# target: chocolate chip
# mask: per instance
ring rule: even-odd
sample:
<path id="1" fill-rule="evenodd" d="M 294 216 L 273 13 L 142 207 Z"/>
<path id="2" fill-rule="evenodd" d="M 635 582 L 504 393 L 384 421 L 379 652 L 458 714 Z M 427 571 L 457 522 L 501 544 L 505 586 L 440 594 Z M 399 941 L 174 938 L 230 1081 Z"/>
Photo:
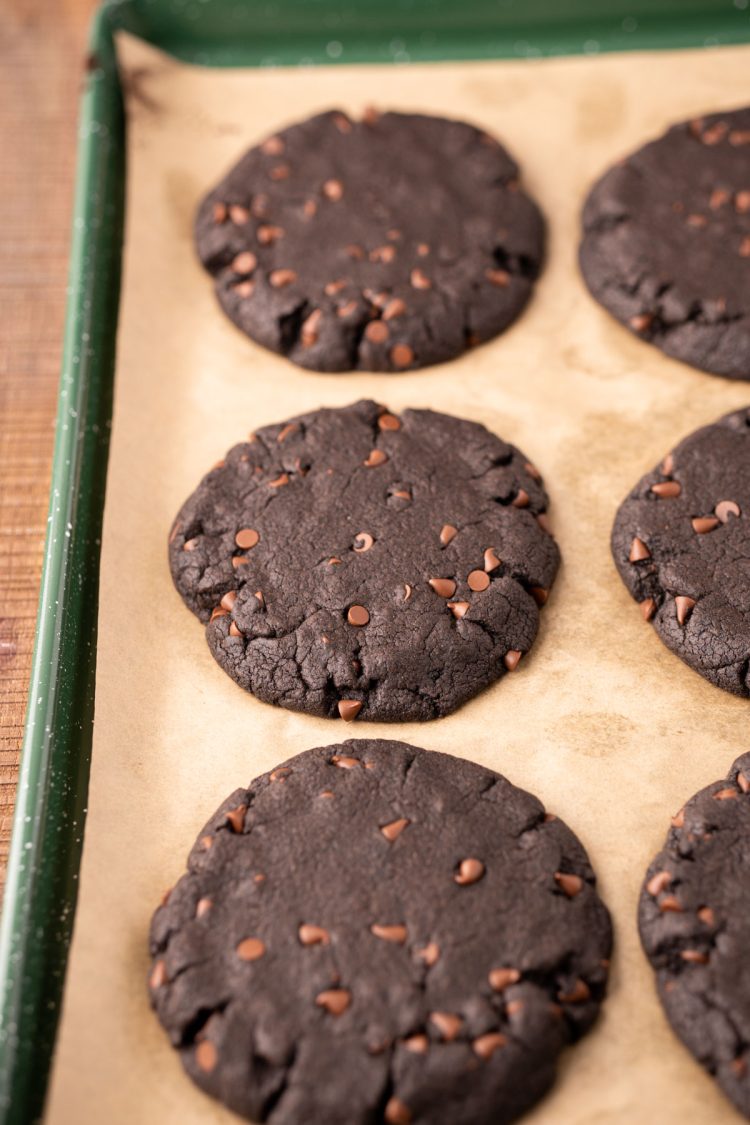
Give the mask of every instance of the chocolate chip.
<path id="1" fill-rule="evenodd" d="M 250 217 L 250 211 L 245 207 L 237 204 L 229 206 L 229 216 L 232 222 L 236 225 L 243 225 L 249 221 Z"/>
<path id="2" fill-rule="evenodd" d="M 366 327 L 364 333 L 365 338 L 371 342 L 378 343 L 384 342 L 388 339 L 390 334 L 387 325 L 381 320 L 372 320 Z"/>
<path id="3" fill-rule="evenodd" d="M 215 1068 L 218 1061 L 218 1053 L 216 1048 L 210 1040 L 205 1039 L 200 1042 L 196 1049 L 194 1058 L 199 1069 L 205 1073 L 211 1073 Z"/>
<path id="4" fill-rule="evenodd" d="M 706 906 L 701 908 L 697 912 L 697 916 L 702 923 L 710 927 L 715 927 L 715 917 L 714 912 L 711 907 Z"/>
<path id="5" fill-rule="evenodd" d="M 226 819 L 234 833 L 241 834 L 244 829 L 244 825 L 245 815 L 247 811 L 247 805 L 242 804 L 226 813 Z"/>
<path id="6" fill-rule="evenodd" d="M 656 897 L 666 889 L 670 885 L 672 878 L 670 872 L 663 870 L 653 875 L 648 881 L 646 885 L 646 889 L 649 895 Z"/>
<path id="7" fill-rule="evenodd" d="M 261 144 L 261 148 L 264 154 L 269 155 L 279 155 L 284 151 L 285 145 L 284 141 L 279 135 L 275 135 L 268 138 Z"/>
<path id="8" fill-rule="evenodd" d="M 383 310 L 383 319 L 387 321 L 391 320 L 403 315 L 406 311 L 407 307 L 405 302 L 399 298 L 393 298 L 387 302 Z"/>
<path id="9" fill-rule="evenodd" d="M 297 281 L 297 274 L 294 270 L 286 268 L 272 270 L 269 276 L 269 282 L 273 288 L 283 288 Z"/>
<path id="10" fill-rule="evenodd" d="M 429 1019 L 436 1027 L 442 1039 L 447 1042 L 453 1041 L 457 1037 L 461 1030 L 463 1023 L 461 1017 L 453 1013 L 438 1011 L 430 1013 Z"/>
<path id="11" fill-rule="evenodd" d="M 495 1051 L 507 1045 L 507 1037 L 501 1033 L 497 1032 L 487 1033 L 473 1040 L 472 1044 L 472 1048 L 477 1055 L 485 1061 L 491 1058 Z"/>
<path id="12" fill-rule="evenodd" d="M 517 667 L 522 657 L 523 653 L 518 650 L 509 650 L 504 657 L 504 662 L 506 669 L 510 672 L 514 671 Z"/>
<path id="13" fill-rule="evenodd" d="M 480 880 L 483 876 L 485 872 L 485 867 L 481 860 L 471 857 L 461 860 L 459 866 L 459 870 L 454 876 L 454 881 L 461 886 L 465 886 L 470 885 Z"/>
<path id="14" fill-rule="evenodd" d="M 346 722 L 350 722 L 354 720 L 362 709 L 362 702 L 357 700 L 340 700 L 337 706 L 340 717 Z"/>
<path id="15" fill-rule="evenodd" d="M 164 986 L 168 981 L 168 977 L 166 965 L 163 959 L 159 959 L 155 963 L 149 978 L 149 987 L 154 990 Z"/>
<path id="16" fill-rule="evenodd" d="M 330 1014 L 334 1016 L 340 1016 L 349 1006 L 351 1002 L 351 995 L 349 991 L 345 989 L 331 989 L 320 992 L 316 997 L 315 1002 L 318 1006 L 322 1007 Z"/>
<path id="17" fill-rule="evenodd" d="M 243 275 L 249 274 L 253 272 L 257 265 L 257 257 L 250 251 L 242 251 L 236 255 L 231 264 L 233 272 Z"/>
<path id="18" fill-rule="evenodd" d="M 448 598 L 452 597 L 456 590 L 456 584 L 454 580 L 447 578 L 431 578 L 427 581 L 435 593 L 439 596 L 444 598 Z"/>
<path id="19" fill-rule="evenodd" d="M 396 249 L 391 245 L 383 245 L 372 250 L 369 254 L 370 261 L 388 263 L 392 262 L 396 256 Z"/>
<path id="20" fill-rule="evenodd" d="M 679 624 L 684 625 L 689 617 L 697 601 L 689 596 L 675 596 L 676 615 Z"/>
<path id="21" fill-rule="evenodd" d="M 426 1054 L 429 1049 L 429 1040 L 427 1036 L 423 1034 L 415 1034 L 403 1040 L 403 1045 L 405 1049 L 417 1054 Z"/>
<path id="22" fill-rule="evenodd" d="M 361 766 L 361 763 L 359 759 L 351 756 L 341 755 L 333 755 L 330 762 L 338 768 L 347 769 L 352 769 Z"/>
<path id="23" fill-rule="evenodd" d="M 377 449 L 373 449 L 363 463 L 367 467 L 377 467 L 387 462 L 388 458 L 386 454 L 381 450 Z"/>
<path id="24" fill-rule="evenodd" d="M 206 915 L 210 910 L 212 906 L 212 901 L 209 896 L 204 896 L 197 902 L 196 909 L 196 918 L 200 918 Z"/>
<path id="25" fill-rule="evenodd" d="M 675 895 L 668 895 L 660 899 L 658 904 L 660 912 L 665 913 L 682 913 L 683 909 L 682 905 Z"/>
<path id="26" fill-rule="evenodd" d="M 365 255 L 364 249 L 360 246 L 356 244 L 350 244 L 345 247 L 345 254 L 354 260 L 362 260 Z"/>
<path id="27" fill-rule="evenodd" d="M 640 604 L 640 611 L 643 618 L 646 622 L 650 621 L 654 615 L 656 610 L 656 601 L 652 598 L 645 598 Z"/>
<path id="28" fill-rule="evenodd" d="M 494 548 L 487 548 L 484 552 L 484 569 L 489 573 L 501 565 L 501 561 Z"/>
<path id="29" fill-rule="evenodd" d="M 410 282 L 413 287 L 420 290 L 426 290 L 432 288 L 432 282 L 424 273 L 421 269 L 416 268 L 411 271 L 410 278 Z"/>
<path id="30" fill-rule="evenodd" d="M 745 214 L 750 212 L 750 190 L 742 190 L 736 193 L 734 206 L 736 211 L 741 214 Z"/>
<path id="31" fill-rule="evenodd" d="M 510 280 L 510 276 L 507 271 L 500 269 L 486 269 L 485 276 L 490 283 L 495 286 L 501 288 L 506 288 L 509 284 Z"/>
<path id="32" fill-rule="evenodd" d="M 183 545 L 183 551 L 191 552 L 191 551 L 195 550 L 199 543 L 199 538 L 193 538 L 186 541 Z"/>
<path id="33" fill-rule="evenodd" d="M 629 326 L 637 333 L 644 333 L 648 331 L 653 323 L 654 318 L 652 314 L 648 313 L 641 313 L 631 317 L 628 322 Z"/>
<path id="34" fill-rule="evenodd" d="M 397 344 L 390 350 L 390 357 L 395 367 L 402 368 L 408 367 L 414 360 L 414 353 L 411 347 L 406 344 Z"/>
<path id="35" fill-rule="evenodd" d="M 563 1004 L 571 1004 L 584 1002 L 590 998 L 590 990 L 586 982 L 578 978 L 571 989 L 566 992 L 560 991 L 557 996 L 558 1001 Z"/>
<path id="36" fill-rule="evenodd" d="M 369 550 L 373 546 L 374 542 L 373 536 L 366 532 L 361 532 L 354 538 L 353 550 L 357 553 L 363 553 Z"/>
<path id="37" fill-rule="evenodd" d="M 728 202 L 731 197 L 731 193 L 725 189 L 717 188 L 712 191 L 709 201 L 709 207 L 713 210 L 718 210 Z"/>
<path id="38" fill-rule="evenodd" d="M 681 493 L 681 486 L 679 482 L 672 480 L 669 481 L 659 482 L 651 486 L 651 492 L 660 499 L 669 498 L 677 498 Z"/>
<path id="39" fill-rule="evenodd" d="M 508 987 L 518 982 L 521 978 L 521 974 L 517 969 L 508 967 L 501 967 L 490 971 L 488 978 L 491 988 L 495 991 L 502 992 Z"/>
<path id="40" fill-rule="evenodd" d="M 405 926 L 400 924 L 391 925 L 373 924 L 370 928 L 371 933 L 380 939 L 391 943 L 402 944 L 407 940 L 407 930 Z"/>
<path id="41" fill-rule="evenodd" d="M 222 224 L 226 221 L 228 214 L 227 206 L 221 202 L 216 202 L 213 206 L 213 218 L 215 223 Z"/>
<path id="42" fill-rule="evenodd" d="M 368 610 L 364 607 L 360 605 L 352 605 L 349 609 L 347 615 L 347 620 L 350 625 L 360 627 L 367 625 L 369 623 L 370 617 Z"/>
<path id="43" fill-rule="evenodd" d="M 470 603 L 466 602 L 448 602 L 447 605 L 454 616 L 459 620 L 463 618 L 470 608 Z"/>
<path id="44" fill-rule="evenodd" d="M 212 612 L 210 618 L 210 622 L 212 622 L 218 618 L 225 616 L 227 616 L 229 611 L 220 607 L 216 607 Z"/>
<path id="45" fill-rule="evenodd" d="M 401 832 L 409 825 L 410 821 L 405 818 L 399 818 L 380 827 L 380 831 L 385 838 L 391 843 L 400 836 Z"/>
<path id="46" fill-rule="evenodd" d="M 282 766 L 274 769 L 270 774 L 270 779 L 272 782 L 283 781 L 292 774 L 291 768 Z"/>
<path id="47" fill-rule="evenodd" d="M 334 202 L 340 201 L 343 196 L 343 186 L 340 180 L 334 179 L 330 179 L 324 182 L 322 190 L 327 199 Z"/>
<path id="48" fill-rule="evenodd" d="M 282 238 L 285 233 L 284 229 L 278 226 L 270 225 L 265 224 L 258 227 L 256 231 L 256 235 L 261 245 L 270 245 Z"/>
<path id="49" fill-rule="evenodd" d="M 512 502 L 512 506 L 519 508 L 524 508 L 528 506 L 530 501 L 529 495 L 523 488 L 519 488 L 517 495 Z"/>
<path id="50" fill-rule="evenodd" d="M 416 956 L 429 968 L 434 966 L 440 958 L 440 946 L 434 941 L 428 943 L 426 946 L 416 952 Z"/>
<path id="51" fill-rule="evenodd" d="M 441 529 L 439 536 L 442 545 L 446 546 L 454 539 L 458 532 L 455 526 L 448 524 L 444 524 Z"/>
<path id="52" fill-rule="evenodd" d="M 485 570 L 475 569 L 468 574 L 467 583 L 470 589 L 475 592 L 480 592 L 486 590 L 489 586 L 491 581 L 488 574 Z"/>
<path id="53" fill-rule="evenodd" d="M 230 590 L 221 598 L 220 607 L 230 613 L 234 607 L 237 597 L 237 592 L 234 590 Z"/>
<path id="54" fill-rule="evenodd" d="M 268 174 L 270 179 L 275 182 L 279 182 L 287 179 L 290 173 L 290 169 L 288 165 L 284 164 L 280 164 L 271 168 Z"/>
<path id="55" fill-rule="evenodd" d="M 549 591 L 541 587 L 535 586 L 530 588 L 530 592 L 536 603 L 540 608 L 546 604 L 549 596 Z"/>
<path id="56" fill-rule="evenodd" d="M 249 280 L 245 280 L 233 286 L 233 292 L 242 299 L 250 298 L 255 288 L 255 283 Z"/>
<path id="57" fill-rule="evenodd" d="M 337 308 L 336 315 L 340 318 L 345 318 L 352 315 L 357 311 L 358 307 L 357 301 L 352 299 Z"/>
<path id="58" fill-rule="evenodd" d="M 298 931 L 299 940 L 303 946 L 320 945 L 327 945 L 331 942 L 329 933 L 325 928 L 312 924 L 301 924 Z"/>
<path id="59" fill-rule="evenodd" d="M 727 800 L 733 800 L 738 798 L 738 793 L 736 789 L 732 788 L 725 788 L 718 791 L 713 794 L 713 799 L 722 801 Z"/>
<path id="60" fill-rule="evenodd" d="M 634 537 L 632 541 L 629 556 L 629 561 L 633 563 L 645 560 L 651 558 L 651 552 L 645 543 L 639 537 Z"/>
<path id="61" fill-rule="evenodd" d="M 242 960 L 248 962 L 253 962 L 263 957 L 266 951 L 266 947 L 263 941 L 254 937 L 249 937 L 240 942 L 236 949 L 237 956 Z"/>
<path id="62" fill-rule="evenodd" d="M 686 949 L 681 951 L 680 955 L 683 960 L 688 963 L 703 964 L 707 964 L 709 960 L 708 954 L 702 951 Z"/>
<path id="63" fill-rule="evenodd" d="M 693 530 L 698 534 L 705 534 L 710 532 L 718 526 L 720 522 L 718 518 L 714 517 L 699 517 L 691 519 Z"/>
<path id="64" fill-rule="evenodd" d="M 322 319 L 322 311 L 319 309 L 314 309 L 306 318 L 303 322 L 300 331 L 300 341 L 304 347 L 308 347 L 312 346 L 318 341 L 320 324 Z"/>
<path id="65" fill-rule="evenodd" d="M 560 888 L 561 888 L 567 897 L 573 898 L 579 894 L 583 887 L 583 878 L 572 873 L 556 872 L 553 877 Z"/>
<path id="66" fill-rule="evenodd" d="M 274 488 L 282 487 L 288 484 L 290 479 L 288 473 L 283 472 L 273 480 L 269 482 L 269 487 Z"/>
<path id="67" fill-rule="evenodd" d="M 384 1111 L 384 1119 L 387 1125 L 411 1125 L 412 1119 L 412 1114 L 407 1105 L 399 1098 L 393 1096 L 387 1101 Z"/>
<path id="68" fill-rule="evenodd" d="M 722 523 L 727 523 L 730 515 L 737 517 L 741 516 L 741 511 L 738 505 L 734 501 L 724 500 L 718 503 L 714 509 L 715 514 Z"/>
<path id="69" fill-rule="evenodd" d="M 386 412 L 378 416 L 378 426 L 380 430 L 387 431 L 397 431 L 401 429 L 401 421 L 397 416 L 388 412 Z M 380 322 L 373 322 L 374 324 Z"/>
<path id="70" fill-rule="evenodd" d="M 249 528 L 243 528 L 238 531 L 235 537 L 235 542 L 237 546 L 243 549 L 251 549 L 258 543 L 260 538 L 259 534 L 255 529 Z"/>
<path id="71" fill-rule="evenodd" d="M 328 283 L 325 285 L 324 290 L 325 294 L 329 296 L 335 296 L 345 288 L 348 283 L 346 280 L 340 279 Z"/>

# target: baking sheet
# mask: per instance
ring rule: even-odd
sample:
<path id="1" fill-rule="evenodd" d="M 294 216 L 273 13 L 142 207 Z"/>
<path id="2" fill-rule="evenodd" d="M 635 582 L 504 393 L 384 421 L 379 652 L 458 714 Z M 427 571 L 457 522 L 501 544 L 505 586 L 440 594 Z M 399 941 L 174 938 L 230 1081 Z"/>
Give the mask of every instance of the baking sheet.
<path id="1" fill-rule="evenodd" d="M 569 822 L 589 850 L 617 930 L 610 995 L 595 1031 L 564 1058 L 556 1090 L 526 1119 L 536 1125 L 605 1125 L 643 1120 L 686 1125 L 741 1120 L 666 1027 L 637 938 L 634 915 L 641 877 L 674 812 L 697 788 L 721 776 L 746 744 L 748 705 L 711 687 L 664 648 L 623 589 L 609 556 L 608 538 L 615 507 L 635 481 L 691 429 L 749 401 L 750 388 L 691 371 L 627 334 L 589 299 L 576 269 L 578 214 L 586 189 L 607 164 L 679 118 L 742 104 L 750 93 L 750 47 L 542 61 L 219 71 L 182 65 L 124 34 L 118 41 L 129 115 L 127 223 L 114 421 L 103 538 L 94 751 L 79 904 L 47 1120 L 58 1125 L 104 1120 L 113 1125 L 220 1125 L 237 1119 L 192 1086 L 148 1007 L 146 937 L 150 916 L 165 889 L 182 874 L 186 853 L 203 823 L 229 792 L 295 752 L 348 737 L 388 736 L 472 759 L 505 773 Z M 244 695 L 212 661 L 200 627 L 171 587 L 165 541 L 176 510 L 207 468 L 250 430 L 323 405 L 344 405 L 360 397 L 373 397 L 395 409 L 425 405 L 477 420 L 523 448 L 545 473 L 563 564 L 532 653 L 515 673 L 448 718 L 425 724 L 344 724 L 285 712 Z M 385 106 L 465 117 L 501 137 L 522 165 L 525 182 L 549 218 L 549 259 L 529 309 L 506 335 L 449 364 L 399 376 L 311 374 L 249 343 L 220 313 L 191 246 L 196 201 L 248 146 L 290 121 L 335 105 L 356 114 L 373 101 Z"/>

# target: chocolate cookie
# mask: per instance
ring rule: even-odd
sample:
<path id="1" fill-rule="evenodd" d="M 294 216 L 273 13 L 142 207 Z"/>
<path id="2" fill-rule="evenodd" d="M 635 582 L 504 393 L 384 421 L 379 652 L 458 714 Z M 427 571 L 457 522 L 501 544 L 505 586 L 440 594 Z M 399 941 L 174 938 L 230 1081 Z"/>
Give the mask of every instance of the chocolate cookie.
<path id="1" fill-rule="evenodd" d="M 584 206 L 580 262 L 584 277 L 594 297 L 623 324 L 673 357 L 707 371 L 737 379 L 750 379 L 750 107 L 680 123 L 609 170 L 594 186 Z"/>
<path id="2" fill-rule="evenodd" d="M 216 293 L 225 312 L 251 339 L 305 367 L 323 371 L 401 371 L 447 360 L 505 330 L 527 302 L 543 256 L 544 224 L 536 205 L 519 188 L 517 165 L 495 138 L 465 123 L 421 115 L 371 112 L 358 122 L 337 111 L 324 113 L 286 129 L 250 150 L 202 202 L 196 220 L 196 243 L 201 261 L 215 281 Z"/>
<path id="3" fill-rule="evenodd" d="M 644 949 L 655 971 L 659 996 L 674 1031 L 742 1113 L 750 1118 L 750 981 L 746 969 L 750 935 L 750 753 L 737 758 L 725 781 L 718 781 L 697 793 L 674 818 L 664 848 L 651 863 L 642 889 L 639 908 L 639 926 Z"/>
<path id="4" fill-rule="evenodd" d="M 150 999 L 188 1073 L 203 1089 L 245 1117 L 278 1125 L 410 1125 L 502 1125 L 516 1119 L 550 1088 L 559 1051 L 591 1028 L 604 996 L 611 943 L 611 925 L 585 851 L 573 833 L 535 798 L 487 768 L 397 742 L 361 740 L 307 751 L 231 795 L 203 830 L 189 856 L 188 870 L 155 914 L 151 929 Z"/>
<path id="5" fill-rule="evenodd" d="M 747 698 L 750 693 L 750 412 L 744 408 L 700 429 L 684 439 L 662 463 L 642 478 L 618 510 L 612 533 L 612 549 L 617 568 L 632 596 L 640 603 L 644 620 L 651 621 L 665 644 L 704 677 L 725 690 Z"/>
<path id="6" fill-rule="evenodd" d="M 539 615 L 558 568 L 559 551 L 546 526 L 547 497 L 539 474 L 522 453 L 477 424 L 430 411 L 409 409 L 397 417 L 371 401 L 343 408 L 322 410 L 259 431 L 246 443 L 236 446 L 205 478 L 181 510 L 171 533 L 169 552 L 173 579 L 186 604 L 207 626 L 207 641 L 217 661 L 238 684 L 265 701 L 321 716 L 391 721 L 428 719 L 447 714 L 518 664 L 535 639 Z"/>

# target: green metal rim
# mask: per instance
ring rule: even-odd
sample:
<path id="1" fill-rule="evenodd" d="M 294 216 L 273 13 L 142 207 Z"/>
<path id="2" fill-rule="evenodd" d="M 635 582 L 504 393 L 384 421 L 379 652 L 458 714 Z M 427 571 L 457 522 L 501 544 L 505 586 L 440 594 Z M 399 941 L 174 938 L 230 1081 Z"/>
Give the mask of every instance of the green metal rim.
<path id="1" fill-rule="evenodd" d="M 282 65 L 525 57 L 613 50 L 730 44 L 750 41 L 750 0 L 548 0 L 307 0 L 107 0 L 93 21 L 87 80 L 82 100 L 67 307 L 48 524 L 26 724 L 3 911 L 0 920 L 0 1125 L 27 1125 L 41 1118 L 60 1007 L 76 902 L 93 729 L 99 556 L 111 413 L 124 208 L 124 118 L 112 39 L 113 30 L 124 28 L 185 60 L 212 65 Z"/>

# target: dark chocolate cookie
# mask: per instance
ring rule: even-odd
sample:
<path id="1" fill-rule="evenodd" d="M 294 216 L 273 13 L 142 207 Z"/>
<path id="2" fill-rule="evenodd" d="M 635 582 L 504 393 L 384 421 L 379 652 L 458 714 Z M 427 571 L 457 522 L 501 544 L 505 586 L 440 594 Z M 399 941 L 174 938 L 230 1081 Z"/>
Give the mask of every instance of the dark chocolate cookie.
<path id="1" fill-rule="evenodd" d="M 746 697 L 750 695 L 750 411 L 744 408 L 700 429 L 683 440 L 661 464 L 642 478 L 618 510 L 612 533 L 612 553 L 621 576 L 632 596 L 640 603 L 645 621 L 651 621 L 665 644 L 704 677 L 725 690 Z"/>
<path id="2" fill-rule="evenodd" d="M 580 261 L 584 277 L 594 297 L 623 324 L 673 357 L 710 372 L 738 379 L 750 379 L 750 107 L 673 125 L 666 133 L 611 168 L 594 186 L 584 206 Z"/>
<path id="3" fill-rule="evenodd" d="M 259 431 L 250 442 L 236 446 L 205 478 L 180 511 L 169 540 L 173 580 L 189 608 L 207 625 L 207 641 L 217 661 L 238 684 L 264 701 L 322 716 L 393 721 L 430 719 L 450 712 L 516 666 L 535 638 L 539 615 L 558 567 L 559 551 L 546 526 L 547 497 L 538 472 L 519 451 L 475 423 L 424 410 L 408 410 L 398 417 L 365 400 L 346 408 L 322 410 Z"/>
<path id="4" fill-rule="evenodd" d="M 214 278 L 217 296 L 227 315 L 253 340 L 307 368 L 325 371 L 399 371 L 447 360 L 505 330 L 527 302 L 543 256 L 544 224 L 536 205 L 519 189 L 517 165 L 496 140 L 468 124 L 429 116 L 386 113 L 355 121 L 340 112 L 328 112 L 294 125 L 251 149 L 201 203 L 196 220 L 196 243 L 201 261 Z"/>
<path id="5" fill-rule="evenodd" d="M 741 1112 L 750 1118 L 750 979 L 746 970 L 750 941 L 750 753 L 737 758 L 725 780 L 713 783 L 695 795 L 673 819 L 665 845 L 649 868 L 640 897 L 639 924 L 643 947 L 656 973 L 658 992 L 673 1030 Z"/>
<path id="6" fill-rule="evenodd" d="M 189 856 L 187 872 L 154 915 L 150 934 L 152 1003 L 189 1075 L 207 1092 L 248 1118 L 280 1125 L 421 1125 L 502 1125 L 516 1119 L 551 1087 L 558 1053 L 592 1026 L 604 996 L 611 943 L 611 925 L 585 851 L 571 831 L 530 795 L 487 768 L 396 742 L 361 740 L 307 751 L 231 795 L 203 830 Z"/>

